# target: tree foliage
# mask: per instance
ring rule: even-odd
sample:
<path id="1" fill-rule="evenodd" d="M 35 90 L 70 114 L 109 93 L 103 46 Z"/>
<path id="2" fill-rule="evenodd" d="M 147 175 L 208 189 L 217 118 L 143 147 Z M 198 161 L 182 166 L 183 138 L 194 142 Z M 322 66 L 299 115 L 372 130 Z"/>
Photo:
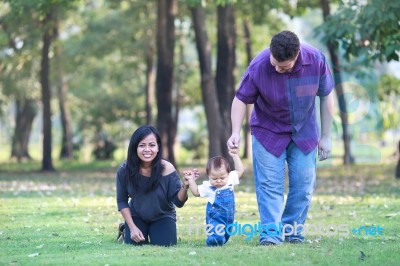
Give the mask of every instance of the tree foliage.
<path id="1" fill-rule="evenodd" d="M 144 123 L 145 113 L 145 93 L 144 89 L 145 83 L 145 52 L 149 42 L 148 32 L 155 23 L 155 13 L 149 13 L 149 6 L 155 8 L 154 4 L 142 2 L 130 5 L 118 5 L 115 1 L 111 9 L 104 5 L 97 5 L 84 9 L 79 16 L 84 19 L 75 25 L 70 24 L 71 32 L 69 38 L 65 40 L 65 52 L 68 60 L 67 69 L 69 76 L 70 91 L 74 97 L 75 107 L 75 114 L 82 126 L 95 128 L 97 132 L 104 128 L 108 125 L 120 120 L 129 120 L 136 124 Z M 143 18 L 138 20 L 134 18 Z"/>
<path id="2" fill-rule="evenodd" d="M 52 27 L 52 23 L 43 24 L 47 13 L 57 7 L 57 15 L 60 19 L 59 38 L 53 44 L 61 44 L 63 53 L 61 63 L 69 90 L 67 96 L 71 109 L 74 136 L 84 134 L 85 144 L 99 133 L 105 134 L 118 144 L 129 136 L 136 125 L 147 122 L 146 95 L 146 74 L 148 70 L 147 56 L 150 52 L 156 58 L 155 40 L 157 15 L 157 1 L 107 0 L 4 0 L 0 2 L 0 104 L 7 105 L 11 102 L 38 101 L 40 97 L 40 63 L 43 32 Z M 217 7 L 234 5 L 237 40 L 235 79 L 237 83 L 249 60 L 259 51 L 268 45 L 268 41 L 273 34 L 285 28 L 291 30 L 292 18 L 302 15 L 308 9 L 319 9 L 320 0 L 300 0 L 294 1 L 272 0 L 180 0 L 178 13 L 174 21 L 176 32 L 175 62 L 170 62 L 174 70 L 173 96 L 176 101 L 172 108 L 180 107 L 206 106 L 201 91 L 201 76 L 198 71 L 200 64 L 196 54 L 195 32 L 191 26 L 189 7 L 201 4 L 206 17 L 204 28 L 208 33 L 210 45 L 207 49 L 209 56 L 210 79 L 214 79 L 218 60 Z M 399 1 L 375 0 L 356 1 L 350 0 L 341 2 L 335 12 L 318 30 L 324 41 L 335 41 L 342 49 L 338 55 L 343 58 L 343 52 L 348 59 L 389 61 L 399 59 Z M 378 88 L 382 103 L 382 114 L 386 128 L 394 128 L 398 123 L 396 104 L 398 93 L 396 79 L 383 77 Z M 55 131 L 56 148 L 58 131 L 56 100 L 52 99 L 51 105 L 56 112 L 52 118 Z M 52 46 L 49 52 L 50 70 L 55 66 L 55 51 Z M 55 92 L 56 78 L 54 71 L 50 71 L 51 90 Z M 204 129 L 208 122 L 203 119 L 198 121 Z M 203 135 L 199 134 L 199 138 L 195 140 L 198 147 Z M 243 28 L 247 27 L 249 34 L 244 37 Z M 154 112 L 161 104 L 153 104 Z M 247 53 L 247 48 L 252 48 L 254 53 Z M 35 128 L 36 136 L 43 133 Z M 330 0 L 331 6 L 338 1 Z"/>
<path id="3" fill-rule="evenodd" d="M 317 32 L 321 33 L 323 42 L 337 42 L 343 50 L 346 58 L 349 59 L 353 58 L 362 59 L 364 62 L 377 60 L 380 61 L 399 61 L 400 51 L 400 2 L 391 0 L 371 0 L 363 1 L 352 0 L 348 1 L 343 1 L 336 12 L 329 17 L 324 24 L 317 28 Z"/>
<path id="4" fill-rule="evenodd" d="M 379 84 L 379 98 L 381 103 L 383 130 L 391 129 L 395 129 L 399 126 L 400 122 L 400 116 L 399 118 L 400 108 L 399 100 L 400 96 L 400 80 L 394 76 L 389 75 L 385 74 L 380 77 Z"/>

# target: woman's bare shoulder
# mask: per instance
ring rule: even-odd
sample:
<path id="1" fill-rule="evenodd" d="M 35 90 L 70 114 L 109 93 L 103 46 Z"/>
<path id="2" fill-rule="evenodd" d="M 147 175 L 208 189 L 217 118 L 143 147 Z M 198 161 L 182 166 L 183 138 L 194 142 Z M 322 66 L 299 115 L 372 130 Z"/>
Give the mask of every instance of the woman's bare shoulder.
<path id="1" fill-rule="evenodd" d="M 176 170 L 173 164 L 168 161 L 164 160 L 162 160 L 162 163 L 164 167 L 163 170 L 163 176 L 169 175 L 170 174 L 176 171 Z"/>

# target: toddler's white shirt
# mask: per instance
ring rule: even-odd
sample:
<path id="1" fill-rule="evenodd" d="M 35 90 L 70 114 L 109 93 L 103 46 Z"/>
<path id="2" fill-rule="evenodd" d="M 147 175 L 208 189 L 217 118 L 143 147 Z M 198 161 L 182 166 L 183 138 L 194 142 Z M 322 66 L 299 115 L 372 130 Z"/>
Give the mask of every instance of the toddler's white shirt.
<path id="1" fill-rule="evenodd" d="M 228 181 L 226 185 L 220 188 L 218 188 L 214 190 L 212 189 L 213 187 L 210 183 L 209 181 L 204 181 L 203 184 L 198 186 L 198 191 L 200 195 L 200 197 L 207 197 L 209 202 L 213 204 L 215 200 L 216 191 L 217 192 L 224 189 L 232 189 L 233 191 L 234 186 L 239 184 L 239 179 L 238 174 L 236 170 L 230 172 L 228 177 Z"/>

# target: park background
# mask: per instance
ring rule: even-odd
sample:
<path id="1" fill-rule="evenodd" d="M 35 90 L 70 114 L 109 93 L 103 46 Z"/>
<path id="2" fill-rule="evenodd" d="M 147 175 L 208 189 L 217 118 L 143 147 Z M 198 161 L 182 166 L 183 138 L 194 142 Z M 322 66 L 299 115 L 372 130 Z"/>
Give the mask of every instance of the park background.
<path id="1" fill-rule="evenodd" d="M 90 0 L 2 0 L 0 7 L 0 265 L 111 265 L 144 264 L 207 265 L 211 264 L 288 265 L 353 265 L 361 263 L 368 265 L 389 265 L 398 263 L 400 256 L 398 250 L 400 223 L 399 179 L 394 178 L 399 156 L 400 33 L 399 28 L 400 2 L 387 0 L 343 1 L 257 1 L 230 1 L 162 0 L 156 1 Z M 116 242 L 117 226 L 122 221 L 115 204 L 115 171 L 126 156 L 127 145 L 132 132 L 141 124 L 153 124 L 161 131 L 165 152 L 164 157 L 175 164 L 179 172 L 188 167 L 198 167 L 205 179 L 204 166 L 208 157 L 221 154 L 228 157 L 225 143 L 230 133 L 230 105 L 241 76 L 251 59 L 268 45 L 272 34 L 285 29 L 296 32 L 301 40 L 316 46 L 326 54 L 336 81 L 336 106 L 334 115 L 332 159 L 318 163 L 317 187 L 307 223 L 320 225 L 325 231 L 309 237 L 305 245 L 287 245 L 266 248 L 257 246 L 257 236 L 248 242 L 244 236 L 234 236 L 225 247 L 212 249 L 204 247 L 204 234 L 192 234 L 188 225 L 203 225 L 205 200 L 191 197 L 184 208 L 178 210 L 178 246 L 170 248 L 125 246 Z M 252 174 L 248 127 L 245 122 L 242 135 L 241 153 L 246 169 L 242 183 L 237 188 L 237 221 L 241 223 L 257 223 L 258 217 Z M 360 228 L 360 234 L 351 232 L 348 236 L 340 236 L 335 228 L 344 223 L 350 230 Z M 383 236 L 372 232 L 379 226 L 383 229 Z"/>

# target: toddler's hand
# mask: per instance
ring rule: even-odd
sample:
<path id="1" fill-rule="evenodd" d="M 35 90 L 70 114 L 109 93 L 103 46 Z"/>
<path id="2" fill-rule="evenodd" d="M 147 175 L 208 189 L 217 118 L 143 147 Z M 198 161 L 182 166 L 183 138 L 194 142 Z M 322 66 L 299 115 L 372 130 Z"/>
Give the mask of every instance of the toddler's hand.
<path id="1" fill-rule="evenodd" d="M 200 177 L 200 173 L 199 173 L 198 169 L 195 168 L 191 170 L 193 172 L 194 176 L 194 180 L 196 180 Z"/>
<path id="2" fill-rule="evenodd" d="M 238 148 L 229 148 L 229 151 L 228 151 L 230 155 L 231 156 L 238 155 Z"/>

